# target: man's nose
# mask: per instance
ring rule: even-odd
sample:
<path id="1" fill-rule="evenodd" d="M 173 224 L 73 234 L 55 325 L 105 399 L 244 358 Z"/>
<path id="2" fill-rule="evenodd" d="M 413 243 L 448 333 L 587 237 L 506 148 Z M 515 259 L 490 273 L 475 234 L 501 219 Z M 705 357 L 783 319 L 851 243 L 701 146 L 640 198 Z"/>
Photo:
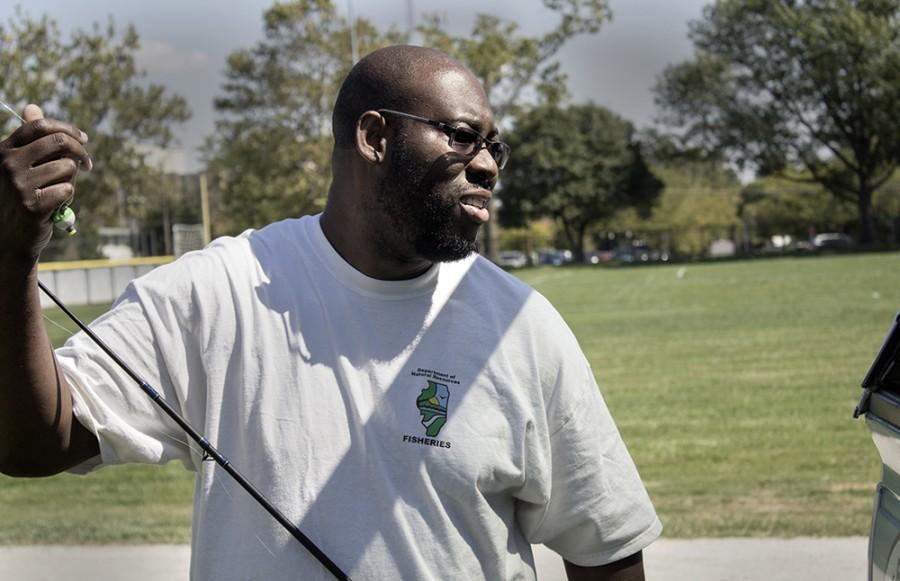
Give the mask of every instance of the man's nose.
<path id="1" fill-rule="evenodd" d="M 474 183 L 487 184 L 487 187 L 493 188 L 499 176 L 499 168 L 495 160 L 486 147 L 482 147 L 466 166 L 466 171 L 469 176 L 469 181 Z"/>

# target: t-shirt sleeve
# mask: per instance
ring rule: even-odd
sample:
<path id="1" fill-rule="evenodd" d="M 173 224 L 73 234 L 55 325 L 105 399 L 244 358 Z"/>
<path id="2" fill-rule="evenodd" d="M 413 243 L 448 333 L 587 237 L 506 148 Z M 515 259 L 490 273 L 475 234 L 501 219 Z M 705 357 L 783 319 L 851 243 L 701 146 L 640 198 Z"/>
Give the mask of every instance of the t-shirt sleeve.
<path id="1" fill-rule="evenodd" d="M 522 503 L 517 518 L 531 544 L 544 544 L 568 561 L 580 566 L 598 566 L 619 560 L 642 550 L 660 535 L 662 527 L 632 459 L 623 441 L 598 388 L 586 360 L 579 385 L 566 390 L 572 396 L 559 423 L 549 432 L 547 469 L 548 493 L 540 503 Z"/>
<path id="2" fill-rule="evenodd" d="M 74 473 L 86 473 L 100 466 L 127 463 L 149 463 L 162 464 L 179 459 L 188 469 L 196 466 L 196 454 L 192 456 L 187 434 L 153 402 L 128 374 L 124 371 L 84 333 L 80 332 L 69 339 L 57 352 L 57 359 L 72 389 L 74 416 L 98 438 L 100 455 L 70 469 Z M 178 412 L 183 415 L 192 368 L 184 363 L 190 348 L 184 343 L 191 330 L 183 315 L 190 305 L 174 306 L 167 293 L 177 295 L 180 289 L 171 286 L 171 275 L 158 269 L 149 275 L 130 284 L 111 309 L 91 324 L 91 328 L 112 351 L 116 353 Z M 176 368 L 186 370 L 172 375 L 174 357 Z"/>

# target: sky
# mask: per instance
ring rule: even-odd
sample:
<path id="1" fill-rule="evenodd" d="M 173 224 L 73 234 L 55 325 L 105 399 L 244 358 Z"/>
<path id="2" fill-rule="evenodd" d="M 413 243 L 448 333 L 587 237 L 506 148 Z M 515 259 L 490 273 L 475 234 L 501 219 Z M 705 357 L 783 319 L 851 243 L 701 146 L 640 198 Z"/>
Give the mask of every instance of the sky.
<path id="1" fill-rule="evenodd" d="M 21 4 L 32 17 L 47 14 L 56 20 L 64 36 L 73 30 L 90 28 L 95 22 L 106 23 L 111 16 L 119 29 L 130 23 L 137 28 L 142 44 L 137 63 L 146 71 L 148 79 L 186 97 L 194 116 L 175 131 L 186 153 L 189 169 L 199 169 L 199 159 L 196 150 L 214 129 L 213 99 L 219 94 L 227 55 L 236 49 L 251 47 L 262 38 L 262 15 L 272 0 L 246 0 L 227 2 L 207 0 L 155 0 L 143 2 L 120 0 L 83 0 L 76 2 L 57 0 L 30 0 Z M 656 114 L 651 88 L 665 66 L 691 58 L 692 48 L 687 36 L 688 22 L 698 18 L 707 0 L 610 0 L 614 18 L 596 34 L 573 39 L 558 53 L 574 102 L 590 101 L 607 107 L 641 127 L 651 125 Z M 538 0 L 455 0 L 451 3 L 434 0 L 335 0 L 339 10 L 346 15 L 351 8 L 357 16 L 371 20 L 382 31 L 391 26 L 404 30 L 423 13 L 441 13 L 453 34 L 470 33 L 476 13 L 487 13 L 517 22 L 523 34 L 537 35 L 552 29 L 559 19 Z M 15 0 L 0 4 L 0 20 L 6 21 L 15 13 Z"/>

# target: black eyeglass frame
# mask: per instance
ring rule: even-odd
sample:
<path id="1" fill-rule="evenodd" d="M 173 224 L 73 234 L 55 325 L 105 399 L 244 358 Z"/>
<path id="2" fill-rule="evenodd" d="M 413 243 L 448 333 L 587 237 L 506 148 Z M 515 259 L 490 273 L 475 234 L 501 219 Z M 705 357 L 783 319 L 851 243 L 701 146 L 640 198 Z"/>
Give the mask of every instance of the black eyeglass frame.
<path id="1" fill-rule="evenodd" d="M 482 148 L 486 148 L 497 164 L 498 169 L 502 170 L 508 161 L 511 150 L 510 146 L 504 142 L 488 138 L 469 128 L 456 126 L 443 122 L 391 109 L 378 109 L 377 112 L 381 114 L 391 114 L 421 122 L 438 128 L 448 136 L 448 145 L 452 148 L 457 144 L 467 147 L 473 146 L 473 150 L 465 155 L 475 157 Z M 470 143 L 457 140 L 456 137 L 458 133 L 463 133 L 473 138 Z"/>

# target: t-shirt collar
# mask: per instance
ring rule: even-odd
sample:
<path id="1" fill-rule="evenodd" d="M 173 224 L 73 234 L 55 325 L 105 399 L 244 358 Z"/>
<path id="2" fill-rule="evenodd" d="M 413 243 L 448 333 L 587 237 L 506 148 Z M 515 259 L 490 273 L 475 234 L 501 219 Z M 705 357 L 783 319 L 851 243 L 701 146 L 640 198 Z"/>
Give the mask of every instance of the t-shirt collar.
<path id="1" fill-rule="evenodd" d="M 437 283 L 440 264 L 435 262 L 427 271 L 417 277 L 403 280 L 381 280 L 370 277 L 357 270 L 345 260 L 334 248 L 325 236 L 320 224 L 321 213 L 307 221 L 307 234 L 317 256 L 329 272 L 345 286 L 362 294 L 386 298 L 404 298 L 428 293 L 433 291 Z"/>

